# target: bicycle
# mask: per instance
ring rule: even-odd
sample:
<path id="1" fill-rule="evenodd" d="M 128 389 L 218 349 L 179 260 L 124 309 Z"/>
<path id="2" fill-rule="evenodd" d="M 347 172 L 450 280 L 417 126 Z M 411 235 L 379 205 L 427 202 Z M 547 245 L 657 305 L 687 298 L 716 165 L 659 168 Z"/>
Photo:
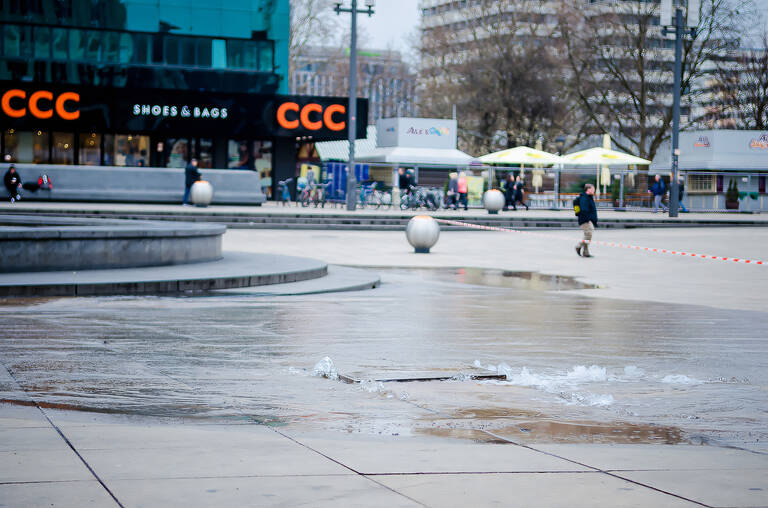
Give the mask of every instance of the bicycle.
<path id="1" fill-rule="evenodd" d="M 363 184 L 360 188 L 360 196 L 359 201 L 361 208 L 365 208 L 366 206 L 378 208 L 381 203 L 376 201 L 373 196 L 378 183 L 379 182 L 374 182 L 369 185 Z"/>
<path id="2" fill-rule="evenodd" d="M 302 207 L 308 207 L 310 203 L 312 191 L 313 189 L 309 185 L 305 185 L 301 190 L 299 197 L 298 196 L 297 200 L 299 204 L 300 202 Z"/>

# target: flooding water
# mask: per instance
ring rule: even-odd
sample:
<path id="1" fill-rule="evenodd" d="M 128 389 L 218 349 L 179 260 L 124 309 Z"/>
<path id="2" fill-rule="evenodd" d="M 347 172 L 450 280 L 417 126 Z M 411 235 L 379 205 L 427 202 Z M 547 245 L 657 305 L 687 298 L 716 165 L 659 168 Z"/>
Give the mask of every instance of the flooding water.
<path id="1" fill-rule="evenodd" d="M 381 270 L 383 286 L 371 291 L 280 298 L 219 295 L 188 297 L 130 297 L 5 300 L 0 306 L 0 321 L 5 336 L 0 346 L 0 360 L 13 377 L 0 375 L 0 398 L 7 403 L 28 403 L 30 397 L 44 406 L 130 415 L 256 421 L 277 425 L 297 425 L 350 432 L 406 434 L 415 433 L 488 440 L 489 434 L 522 442 L 708 442 L 737 445 L 768 440 L 768 313 L 748 312 L 580 297 L 578 282 L 555 276 L 466 269 L 426 270 Z M 349 384 L 316 375 L 314 366 L 327 357 L 317 370 L 333 371 L 364 382 Z M 443 381 L 381 382 L 376 379 L 451 378 Z M 500 379 L 477 381 L 470 375 L 497 375 Z"/>

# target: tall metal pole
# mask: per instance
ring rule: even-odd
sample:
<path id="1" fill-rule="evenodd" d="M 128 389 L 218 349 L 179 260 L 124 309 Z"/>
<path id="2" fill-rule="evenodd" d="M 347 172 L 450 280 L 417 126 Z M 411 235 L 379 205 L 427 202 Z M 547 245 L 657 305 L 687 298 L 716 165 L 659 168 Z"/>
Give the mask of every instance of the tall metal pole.
<path id="1" fill-rule="evenodd" d="M 669 217 L 678 217 L 679 199 L 678 170 L 679 162 L 680 98 L 681 93 L 682 55 L 682 41 L 685 28 L 683 25 L 683 10 L 678 7 L 675 13 L 675 53 L 674 76 L 673 107 L 672 146 L 672 175 L 670 185 Z"/>
<path id="2" fill-rule="evenodd" d="M 348 167 L 346 197 L 347 210 L 352 211 L 356 210 L 356 194 L 355 155 L 356 123 L 357 67 L 356 33 L 357 29 L 357 0 L 351 0 L 351 32 L 350 55 L 349 86 L 350 85 L 348 113 L 349 162 Z"/>

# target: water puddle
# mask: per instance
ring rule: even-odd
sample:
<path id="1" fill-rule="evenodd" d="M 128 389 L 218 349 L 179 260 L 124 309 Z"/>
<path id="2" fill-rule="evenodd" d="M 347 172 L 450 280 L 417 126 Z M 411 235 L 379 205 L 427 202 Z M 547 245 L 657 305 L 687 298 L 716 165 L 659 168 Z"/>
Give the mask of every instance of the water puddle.
<path id="1" fill-rule="evenodd" d="M 464 267 L 455 269 L 435 268 L 416 268 L 407 271 L 415 275 L 421 271 L 421 275 L 439 279 L 448 282 L 470 285 L 505 288 L 534 291 L 560 291 L 584 289 L 599 289 L 598 285 L 584 283 L 579 281 L 575 277 L 539 273 L 539 272 L 512 271 L 470 267 Z"/>
<path id="2" fill-rule="evenodd" d="M 479 430 L 475 428 L 463 428 L 452 421 L 433 421 L 434 426 L 414 429 L 414 433 L 439 437 L 478 440 L 484 442 L 506 443 L 507 441 L 524 444 L 541 443 L 590 443 L 613 444 L 680 444 L 689 442 L 682 430 L 676 427 L 632 424 L 619 422 L 609 424 L 594 422 L 568 422 L 519 420 L 512 424 L 505 421 L 483 419 L 473 422 L 473 426 L 481 426 L 486 430 Z"/>

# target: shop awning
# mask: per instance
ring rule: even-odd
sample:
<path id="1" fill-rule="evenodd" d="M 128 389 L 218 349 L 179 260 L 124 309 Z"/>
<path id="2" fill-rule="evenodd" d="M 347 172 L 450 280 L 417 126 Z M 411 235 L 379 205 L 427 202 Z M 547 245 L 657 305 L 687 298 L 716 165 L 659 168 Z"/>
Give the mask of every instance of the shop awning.
<path id="1" fill-rule="evenodd" d="M 328 141 L 316 143 L 316 149 L 321 160 L 324 161 L 335 161 L 344 162 L 348 161 L 349 155 L 349 143 L 347 139 L 340 141 Z M 366 132 L 368 136 L 364 139 L 357 139 L 355 142 L 355 150 L 356 160 L 371 154 L 376 148 L 376 126 L 367 126 Z"/>
<path id="2" fill-rule="evenodd" d="M 402 147 L 381 147 L 375 149 L 369 154 L 365 156 L 357 156 L 356 159 L 360 162 L 375 163 L 412 164 L 455 166 L 468 165 L 477 159 L 459 150 L 455 149 L 422 148 Z"/>

